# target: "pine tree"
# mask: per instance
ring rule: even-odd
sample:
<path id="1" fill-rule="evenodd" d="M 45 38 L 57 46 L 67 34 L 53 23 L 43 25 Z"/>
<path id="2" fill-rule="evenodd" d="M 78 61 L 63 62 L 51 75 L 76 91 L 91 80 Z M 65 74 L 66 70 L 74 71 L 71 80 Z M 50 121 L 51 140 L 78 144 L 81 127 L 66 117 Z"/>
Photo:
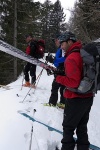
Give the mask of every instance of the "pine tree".
<path id="1" fill-rule="evenodd" d="M 82 41 L 86 43 L 91 41 L 94 40 L 100 36 L 100 27 L 99 29 L 100 21 L 100 1 L 98 0 L 78 0 L 80 1 L 76 4 L 75 9 L 72 14 L 72 16 L 70 24 L 71 29 L 75 32 Z"/>
<path id="2" fill-rule="evenodd" d="M 48 53 L 48 51 L 51 52 L 55 52 L 55 44 L 52 40 L 52 37 L 53 39 L 55 35 L 60 33 L 61 32 L 66 30 L 65 27 L 65 14 L 64 16 L 63 7 L 62 9 L 61 4 L 59 0 L 58 0 L 53 4 L 50 2 L 52 1 L 46 0 L 42 6 L 41 11 L 41 25 L 42 37 L 45 39 L 46 43 L 46 49 Z"/>
<path id="3" fill-rule="evenodd" d="M 18 1 L 17 2 L 17 47 L 24 51 L 25 47 L 25 43 L 24 38 L 26 33 L 34 32 L 35 33 L 33 30 L 34 28 L 35 30 L 37 26 L 38 25 L 33 23 L 36 18 L 37 15 L 39 15 L 38 10 L 40 6 L 40 2 L 34 3 L 30 0 L 20 0 Z M 12 45 L 13 45 L 14 41 L 14 18 L 14 2 L 13 0 L 9 1 L 3 0 L 1 2 L 0 8 L 1 20 L 0 26 L 1 25 L 2 30 L 1 34 L 1 38 Z M 2 62 L 1 64 L 6 61 L 7 62 L 9 62 L 5 67 L 4 75 L 3 75 L 8 82 L 7 83 L 11 82 L 11 78 L 13 82 L 13 78 L 13 61 L 9 61 L 14 59 L 13 58 L 13 57 L 6 54 L 4 54 L 1 61 Z M 23 67 L 22 61 L 18 60 L 18 74 L 19 76 L 21 69 L 22 71 L 21 63 Z M 9 74 L 9 70 L 10 70 L 10 74 Z M 8 73 L 9 75 L 8 77 Z"/>
<path id="4" fill-rule="evenodd" d="M 44 3 L 44 4 L 41 5 L 41 9 L 40 22 L 41 22 L 40 25 L 41 27 L 40 28 L 41 36 L 44 40 L 45 38 L 46 48 L 46 52 L 48 52 L 50 47 L 51 42 L 50 44 L 51 40 L 50 42 L 50 35 L 51 35 L 50 31 L 49 27 L 50 29 L 50 17 L 53 7 L 53 5 L 50 0 L 46 0 Z"/>
<path id="5" fill-rule="evenodd" d="M 63 11 L 63 7 L 62 9 L 61 4 L 59 0 L 58 0 L 54 3 L 54 7 L 50 17 L 50 31 L 52 32 L 53 31 L 54 36 L 56 34 L 58 34 L 66 29 L 64 29 L 65 22 L 64 24 L 65 20 L 65 16 Z"/>
<path id="6" fill-rule="evenodd" d="M 63 9 L 59 0 L 57 0 L 54 4 L 53 9 L 50 16 L 50 29 L 49 27 L 50 36 L 51 38 L 55 37 L 55 35 L 59 34 L 64 31 L 66 30 L 64 26 L 65 26 L 65 16 L 63 10 Z M 56 46 L 55 48 L 55 43 L 53 43 L 49 44 L 53 46 L 52 47 L 51 52 L 55 52 Z"/>

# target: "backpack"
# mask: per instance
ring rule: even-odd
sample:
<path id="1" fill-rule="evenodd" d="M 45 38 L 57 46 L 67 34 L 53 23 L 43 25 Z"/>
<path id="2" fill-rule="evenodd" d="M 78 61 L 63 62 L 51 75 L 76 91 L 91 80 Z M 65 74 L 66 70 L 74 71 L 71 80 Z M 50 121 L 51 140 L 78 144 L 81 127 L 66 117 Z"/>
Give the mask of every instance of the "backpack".
<path id="1" fill-rule="evenodd" d="M 100 90 L 100 43 L 96 43 L 92 42 L 94 43 L 90 43 L 86 45 L 80 50 L 80 54 L 83 60 L 83 77 L 78 88 L 77 89 L 69 88 L 68 89 L 74 92 L 76 92 L 82 94 L 89 93 L 94 92 L 92 93 L 97 93 L 98 90 Z M 79 51 L 77 50 L 73 50 L 77 52 Z"/>
<path id="2" fill-rule="evenodd" d="M 45 49 L 45 41 L 41 39 L 42 40 L 38 40 L 37 43 L 37 48 L 36 53 L 38 59 L 39 57 L 39 59 L 44 57 Z"/>
<path id="3" fill-rule="evenodd" d="M 30 54 L 30 55 L 38 59 L 43 58 L 44 57 L 45 47 L 45 41 L 41 39 L 42 40 L 34 40 L 34 38 L 30 44 L 31 49 Z"/>

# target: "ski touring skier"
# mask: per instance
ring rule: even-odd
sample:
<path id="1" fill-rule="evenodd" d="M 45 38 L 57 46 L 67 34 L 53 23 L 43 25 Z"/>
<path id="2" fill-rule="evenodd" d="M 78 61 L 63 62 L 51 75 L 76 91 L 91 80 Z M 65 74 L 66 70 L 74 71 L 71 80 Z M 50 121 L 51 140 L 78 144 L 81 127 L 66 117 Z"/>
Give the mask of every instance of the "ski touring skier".
<path id="1" fill-rule="evenodd" d="M 36 65 L 32 64 L 28 62 L 27 63 L 24 68 L 25 83 L 26 84 L 23 84 L 24 87 L 28 87 L 33 86 L 31 87 L 35 88 L 36 74 Z M 27 34 L 25 37 L 26 43 L 27 43 L 26 54 L 30 55 L 34 57 L 34 56 L 36 49 L 36 44 L 34 40 L 33 39 L 32 35 L 31 34 Z M 29 72 L 30 70 L 31 82 L 30 81 L 29 76 Z"/>
<path id="2" fill-rule="evenodd" d="M 36 41 L 38 40 L 33 39 L 33 38 L 32 34 L 27 34 L 25 37 L 25 39 L 27 44 L 26 53 L 27 54 L 37 59 L 42 58 L 43 58 L 44 54 L 45 44 L 44 40 L 41 40 L 43 39 Z M 37 86 L 35 86 L 36 80 L 36 65 L 34 64 L 32 64 L 28 62 L 27 63 L 24 68 L 25 82 L 26 83 L 22 85 L 26 87 L 30 87 L 30 86 L 34 88 Z M 30 81 L 29 76 L 29 72 L 30 70 L 31 82 Z"/>
<path id="3" fill-rule="evenodd" d="M 56 82 L 56 76 L 58 75 L 54 74 L 54 79 L 52 83 L 51 94 L 49 99 L 49 103 L 43 104 L 46 106 L 55 106 L 57 105 L 59 107 L 64 108 L 65 104 L 65 99 L 63 95 L 63 91 L 65 87 L 65 86 L 62 85 Z M 56 54 L 54 58 L 53 59 L 52 55 L 47 56 L 47 59 L 45 59 L 49 62 L 53 63 L 55 67 L 59 70 L 64 70 L 64 63 L 65 59 L 64 52 L 60 47 L 60 42 L 59 40 L 60 34 L 58 34 L 53 38 L 55 39 L 53 39 L 57 48 Z M 58 99 L 58 92 L 60 89 L 60 101 L 61 102 L 57 103 Z"/>
<path id="4" fill-rule="evenodd" d="M 71 32 L 64 32 L 60 38 L 61 48 L 62 49 L 65 51 L 66 59 L 64 64 L 65 70 L 65 76 L 58 75 L 56 78 L 56 82 L 57 82 L 65 86 L 66 86 L 66 88 L 64 92 L 64 97 L 66 98 L 65 103 L 64 115 L 63 124 L 63 133 L 62 146 L 61 150 L 74 150 L 75 146 L 76 143 L 77 145 L 77 150 L 89 150 L 89 147 L 90 143 L 88 139 L 87 126 L 87 125 L 89 118 L 89 113 L 91 109 L 91 107 L 93 103 L 93 93 L 82 94 L 73 92 L 74 91 L 70 91 L 70 88 L 77 88 L 79 85 L 82 78 L 82 74 L 83 66 L 82 57 L 81 57 L 79 52 L 73 50 L 80 50 L 82 46 L 81 42 L 79 41 L 77 41 L 76 36 Z M 74 131 L 76 131 L 77 139 L 75 142 L 74 137 L 73 139 Z"/>

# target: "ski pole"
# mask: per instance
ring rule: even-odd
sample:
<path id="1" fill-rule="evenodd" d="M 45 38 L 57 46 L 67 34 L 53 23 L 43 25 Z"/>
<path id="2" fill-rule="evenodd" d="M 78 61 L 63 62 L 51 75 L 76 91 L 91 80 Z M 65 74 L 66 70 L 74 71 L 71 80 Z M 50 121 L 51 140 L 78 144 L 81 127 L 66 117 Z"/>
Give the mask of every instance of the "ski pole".
<path id="1" fill-rule="evenodd" d="M 31 91 L 32 87 L 31 85 L 29 90 L 25 96 L 22 102 L 23 103 L 30 91 Z M 44 69 L 42 69 L 38 76 L 36 80 L 38 80 L 39 76 L 40 78 L 41 73 L 43 70 Z M 33 83 L 34 84 L 36 81 Z"/>
<path id="2" fill-rule="evenodd" d="M 37 80 L 36 86 L 36 88 L 40 80 L 42 73 L 44 69 L 44 67 L 41 71 Z M 36 89 L 35 87 L 33 94 L 35 93 Z"/>
<path id="3" fill-rule="evenodd" d="M 32 123 L 31 133 L 31 137 L 30 141 L 29 150 L 31 150 L 32 146 L 32 142 L 33 130 L 33 125 Z M 34 111 L 33 116 L 35 114 L 36 110 L 35 108 L 34 110 L 33 113 Z"/>
<path id="4" fill-rule="evenodd" d="M 29 90 L 27 93 L 24 98 L 22 102 L 22 104 L 31 90 L 32 88 L 31 86 Z"/>
<path id="5" fill-rule="evenodd" d="M 38 80 L 37 85 L 36 83 L 36 88 L 39 82 L 40 78 L 40 77 L 44 69 L 43 67 L 37 78 L 36 79 L 36 80 L 33 84 Z M 30 87 L 29 91 L 27 93 L 22 102 L 23 103 L 30 91 L 31 91 L 32 87 Z M 45 61 L 46 65 L 48 62 L 49 61 Z M 36 89 L 35 88 L 33 93 L 34 94 Z"/>
<path id="6" fill-rule="evenodd" d="M 40 150 L 39 145 L 36 138 L 35 134 L 34 133 L 34 137 L 38 147 L 38 150 Z M 36 109 L 33 110 L 33 115 L 35 115 Z"/>
<path id="7" fill-rule="evenodd" d="M 33 126 L 32 124 L 31 133 L 31 137 L 30 141 L 29 150 L 31 150 L 32 144 L 32 140 L 33 130 Z"/>
<path id="8" fill-rule="evenodd" d="M 39 75 L 39 78 L 37 79 L 36 88 L 38 84 L 41 76 L 44 69 L 43 67 Z M 45 60 L 46 65 L 47 63 L 49 62 Z M 33 93 L 34 94 L 36 89 L 35 88 Z"/>

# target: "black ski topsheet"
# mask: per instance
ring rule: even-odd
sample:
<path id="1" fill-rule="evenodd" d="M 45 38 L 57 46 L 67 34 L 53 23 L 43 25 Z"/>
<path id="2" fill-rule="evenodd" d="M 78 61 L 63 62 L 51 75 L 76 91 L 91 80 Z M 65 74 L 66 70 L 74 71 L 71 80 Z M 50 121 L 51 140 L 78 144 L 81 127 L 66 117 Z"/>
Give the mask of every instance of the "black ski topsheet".
<path id="1" fill-rule="evenodd" d="M 34 64 L 43 68 L 46 69 L 53 71 L 57 69 L 56 68 L 49 65 L 33 57 L 29 55 L 28 55 L 22 51 L 11 45 L 1 40 L 0 41 L 0 51 L 2 51 L 13 56 L 28 62 Z"/>

